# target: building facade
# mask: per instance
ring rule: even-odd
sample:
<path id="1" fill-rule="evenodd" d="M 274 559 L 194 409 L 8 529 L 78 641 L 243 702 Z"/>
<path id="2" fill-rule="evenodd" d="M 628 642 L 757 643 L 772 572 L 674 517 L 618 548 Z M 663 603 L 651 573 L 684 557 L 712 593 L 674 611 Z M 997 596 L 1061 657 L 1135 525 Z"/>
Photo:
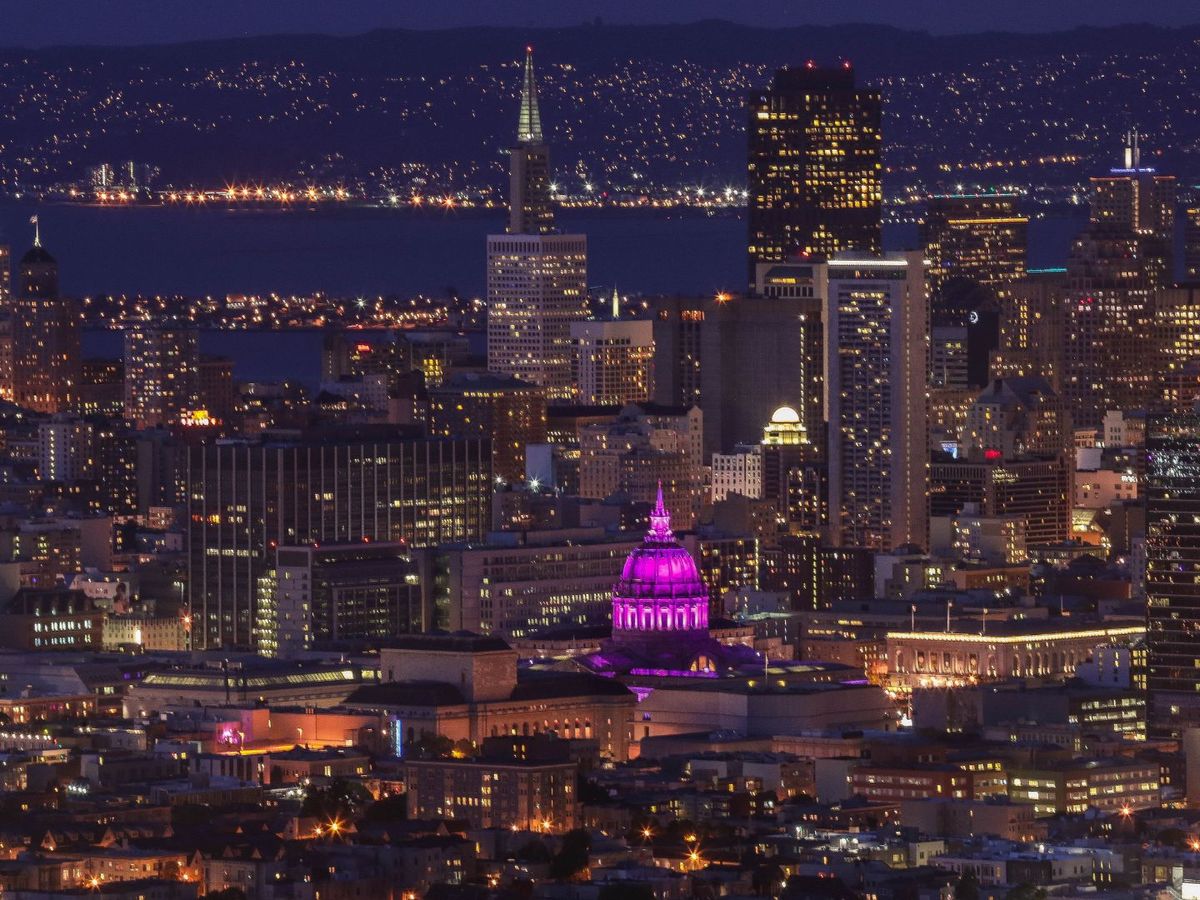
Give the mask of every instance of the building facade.
<path id="1" fill-rule="evenodd" d="M 492 480 L 489 441 L 473 439 L 434 440 L 411 437 L 394 428 L 342 429 L 332 433 L 318 431 L 275 439 L 224 441 L 192 447 L 189 451 L 187 501 L 189 559 L 188 601 L 193 619 L 193 645 L 198 648 L 256 648 L 275 625 L 257 599 L 273 594 L 272 571 L 277 548 L 312 543 L 354 543 L 362 540 L 400 542 L 416 547 L 481 537 L 489 527 Z"/>
<path id="2" fill-rule="evenodd" d="M 928 362 L 928 310 L 921 253 L 913 252 L 897 257 L 857 257 L 834 260 L 825 265 L 826 407 L 828 426 L 829 527 L 833 543 L 887 550 L 907 543 L 922 547 L 928 543 L 927 500 L 929 482 L 926 390 Z"/>
<path id="3" fill-rule="evenodd" d="M 829 70 L 812 64 L 778 70 L 768 89 L 751 93 L 748 99 L 748 282 L 753 285 L 756 263 L 781 261 L 796 253 L 826 256 L 846 249 L 873 255 L 881 250 L 881 98 L 879 92 L 857 88 L 850 63 Z"/>

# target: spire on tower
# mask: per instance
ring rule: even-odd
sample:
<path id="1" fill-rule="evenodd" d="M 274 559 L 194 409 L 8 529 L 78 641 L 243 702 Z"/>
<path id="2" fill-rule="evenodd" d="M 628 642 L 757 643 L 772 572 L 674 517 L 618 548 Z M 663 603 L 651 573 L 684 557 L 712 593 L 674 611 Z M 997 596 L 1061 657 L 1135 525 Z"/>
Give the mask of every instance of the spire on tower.
<path id="1" fill-rule="evenodd" d="M 36 214 L 30 217 L 30 223 L 34 225 L 35 233 L 33 244 L 34 247 L 41 247 L 39 218 Z"/>
<path id="2" fill-rule="evenodd" d="M 518 144 L 539 144 L 543 142 L 543 137 L 533 63 L 531 46 L 527 46 L 526 51 L 517 134 Z"/>
<path id="3" fill-rule="evenodd" d="M 1136 169 L 1140 168 L 1140 158 L 1139 135 L 1136 127 L 1126 133 L 1126 145 L 1124 153 L 1124 161 L 1126 169 Z"/>
<path id="4" fill-rule="evenodd" d="M 671 527 L 670 514 L 665 505 L 661 480 L 658 484 L 656 505 L 649 515 L 650 527 L 647 538 L 652 541 L 665 543 L 674 541 L 674 535 Z"/>
<path id="5" fill-rule="evenodd" d="M 620 319 L 620 297 L 616 286 L 614 284 L 614 290 L 612 298 L 612 317 L 614 321 Z"/>

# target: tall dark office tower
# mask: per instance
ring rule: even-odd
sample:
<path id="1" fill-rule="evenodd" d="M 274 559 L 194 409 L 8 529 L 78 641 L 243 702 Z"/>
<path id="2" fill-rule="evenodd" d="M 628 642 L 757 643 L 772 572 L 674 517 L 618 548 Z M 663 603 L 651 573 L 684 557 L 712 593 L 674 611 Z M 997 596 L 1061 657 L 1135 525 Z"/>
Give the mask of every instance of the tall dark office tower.
<path id="1" fill-rule="evenodd" d="M 41 244 L 40 234 L 20 262 L 18 291 L 14 305 L 12 340 L 13 348 L 13 400 L 19 405 L 39 412 L 52 413 L 69 411 L 75 401 L 81 377 L 80 312 L 78 304 L 59 296 L 57 263 Z"/>
<path id="2" fill-rule="evenodd" d="M 139 429 L 180 425 L 184 418 L 197 408 L 197 369 L 199 359 L 196 330 L 189 326 L 166 325 L 132 326 L 125 333 L 124 368 L 125 417 Z"/>
<path id="3" fill-rule="evenodd" d="M 965 279 L 990 288 L 1000 297 L 1006 296 L 1012 282 L 1024 277 L 1027 246 L 1028 217 L 1019 212 L 1017 194 L 979 194 L 935 195 L 928 198 L 925 219 L 921 227 L 921 237 L 928 261 L 927 276 L 934 313 L 942 312 L 943 289 L 952 279 Z"/>
<path id="4" fill-rule="evenodd" d="M 1156 264 L 1142 255 L 1138 236 L 1101 227 L 1087 229 L 1073 244 L 1067 267 L 1064 326 L 1064 390 L 1076 427 L 1098 428 L 1106 411 L 1143 408 L 1153 399 L 1160 367 L 1155 346 L 1154 297 Z"/>
<path id="5" fill-rule="evenodd" d="M 763 425 L 780 406 L 797 411 L 811 441 L 821 447 L 824 431 L 822 298 L 817 288 L 813 261 L 792 260 L 782 263 L 757 265 L 753 296 L 718 294 L 703 298 L 655 298 L 650 301 L 654 332 L 656 400 L 669 404 L 699 404 L 704 411 L 704 453 L 729 452 L 737 445 L 758 442 Z"/>
<path id="6" fill-rule="evenodd" d="M 549 157 L 549 150 L 543 136 L 531 47 L 527 47 L 524 67 L 516 146 L 510 149 L 510 214 L 508 231 L 512 234 L 548 234 L 554 230 L 554 217 L 551 199 Z"/>
<path id="7" fill-rule="evenodd" d="M 1177 732 L 1200 725 L 1200 647 L 1196 636 L 1200 628 L 1200 414 L 1152 415 L 1147 422 L 1146 520 L 1146 571 L 1149 716 L 1151 725 L 1164 732 Z"/>
<path id="8" fill-rule="evenodd" d="M 279 547 L 310 544 L 345 544 L 364 540 L 402 542 L 412 547 L 480 538 L 489 527 L 492 483 L 490 442 L 486 440 L 428 440 L 388 427 L 341 428 L 332 432 L 316 431 L 275 440 L 269 434 L 260 440 L 226 441 L 190 447 L 188 469 L 189 604 L 193 618 L 193 647 L 267 649 L 278 628 L 273 609 L 264 599 L 273 596 L 275 552 Z"/>
<path id="9" fill-rule="evenodd" d="M 1189 207 L 1186 211 L 1184 278 L 1189 281 L 1200 281 L 1200 203 Z"/>
<path id="10" fill-rule="evenodd" d="M 781 261 L 798 252 L 826 256 L 846 249 L 875 255 L 881 248 L 881 97 L 878 91 L 858 89 L 850 63 L 832 69 L 818 68 L 811 62 L 802 67 L 780 69 L 767 90 L 753 92 L 748 99 L 748 224 L 748 282 L 753 284 L 756 263 Z"/>

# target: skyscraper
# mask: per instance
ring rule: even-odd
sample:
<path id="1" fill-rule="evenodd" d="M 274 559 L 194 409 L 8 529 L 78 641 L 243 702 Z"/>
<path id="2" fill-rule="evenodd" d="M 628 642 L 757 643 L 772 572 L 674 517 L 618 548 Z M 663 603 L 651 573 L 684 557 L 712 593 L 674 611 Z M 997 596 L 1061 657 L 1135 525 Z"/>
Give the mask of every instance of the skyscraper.
<path id="1" fill-rule="evenodd" d="M 1189 281 L 1200 281 L 1200 204 L 1196 204 L 1189 207 L 1186 211 L 1184 278 Z"/>
<path id="2" fill-rule="evenodd" d="M 285 546 L 387 541 L 416 546 L 480 538 L 490 526 L 491 475 L 490 444 L 485 440 L 426 440 L 389 427 L 341 428 L 335 431 L 314 431 L 297 436 L 211 443 L 190 448 L 188 470 L 189 603 L 194 620 L 193 643 L 196 648 L 255 648 L 278 631 L 273 608 L 262 600 L 274 596 L 275 550 Z"/>
<path id="3" fill-rule="evenodd" d="M 507 234 L 488 236 L 487 293 L 488 369 L 517 377 L 543 387 L 551 400 L 571 400 L 574 391 L 571 379 L 571 324 L 587 317 L 587 251 L 585 235 L 555 234 L 550 194 L 548 148 L 543 139 L 531 50 L 527 49 L 516 145 L 510 152 L 510 216 Z"/>
<path id="4" fill-rule="evenodd" d="M 70 411 L 75 400 L 81 376 L 80 323 L 81 313 L 77 303 L 59 296 L 57 263 L 42 245 L 38 234 L 33 246 L 20 261 L 18 290 L 14 305 L 13 334 L 13 400 L 19 405 L 39 412 L 52 413 Z"/>
<path id="5" fill-rule="evenodd" d="M 1139 239 L 1141 257 L 1145 260 L 1152 283 L 1156 288 L 1172 283 L 1174 279 L 1174 247 L 1176 184 L 1175 176 L 1160 174 L 1153 167 L 1141 166 L 1139 134 L 1134 130 L 1127 137 L 1122 165 L 1111 169 L 1107 176 L 1092 177 L 1090 228 L 1125 235 L 1134 235 Z"/>
<path id="6" fill-rule="evenodd" d="M 451 374 L 441 385 L 429 387 L 429 433 L 434 437 L 483 438 L 491 440 L 493 475 L 509 482 L 523 482 L 526 472 L 526 447 L 531 444 L 540 444 L 546 442 L 546 404 L 543 389 L 510 377 L 489 373 L 460 372 Z"/>
<path id="7" fill-rule="evenodd" d="M 1190 413 L 1151 416 L 1147 422 L 1146 521 L 1146 571 L 1149 716 L 1152 727 L 1174 733 L 1200 725 L 1200 648 L 1195 637 L 1200 628 L 1200 414 Z"/>
<path id="8" fill-rule="evenodd" d="M 927 546 L 929 466 L 926 405 L 928 310 L 921 252 L 890 256 L 855 256 L 836 259 L 820 266 L 826 300 L 825 321 L 829 504 L 832 543 L 888 550 L 904 544 Z"/>
<path id="9" fill-rule="evenodd" d="M 8 315 L 12 295 L 11 266 L 11 251 L 9 246 L 0 244 L 0 315 Z"/>
<path id="10" fill-rule="evenodd" d="M 554 217 L 551 199 L 549 150 L 543 136 L 531 47 L 527 47 L 524 67 L 517 133 L 517 143 L 510 151 L 510 201 L 509 234 L 546 234 L 554 232 Z"/>
<path id="11" fill-rule="evenodd" d="M 155 325 L 135 325 L 125 331 L 124 352 L 125 417 L 139 429 L 177 425 L 197 406 L 198 368 L 199 360 L 196 331 L 190 327 L 168 324 Z"/>
<path id="12" fill-rule="evenodd" d="M 932 299 L 936 309 L 947 281 L 957 278 L 964 278 L 991 288 L 1000 296 L 1005 296 L 1010 283 L 1024 276 L 1029 218 L 1019 212 L 1017 194 L 984 193 L 975 194 L 935 195 L 928 199 L 925 219 L 920 230 L 928 261 L 927 275 Z"/>
<path id="13" fill-rule="evenodd" d="M 571 325 L 573 351 L 573 381 L 578 391 L 578 402 L 589 405 L 619 405 L 629 402 L 644 402 L 652 399 L 654 391 L 654 349 L 653 323 L 649 320 L 613 320 L 578 321 Z"/>
<path id="14" fill-rule="evenodd" d="M 748 99 L 748 224 L 748 281 L 753 284 L 756 263 L 782 261 L 795 252 L 826 256 L 846 249 L 874 255 L 881 250 L 881 98 L 878 92 L 856 88 L 854 71 L 848 62 L 834 69 L 820 68 L 810 61 L 803 67 L 779 69 L 768 89 L 751 93 Z"/>

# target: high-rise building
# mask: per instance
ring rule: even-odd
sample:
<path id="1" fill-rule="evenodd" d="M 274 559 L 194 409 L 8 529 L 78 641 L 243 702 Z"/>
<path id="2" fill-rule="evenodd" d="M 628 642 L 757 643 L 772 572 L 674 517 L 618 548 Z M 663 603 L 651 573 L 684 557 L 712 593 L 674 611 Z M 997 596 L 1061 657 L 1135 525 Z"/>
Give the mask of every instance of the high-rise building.
<path id="1" fill-rule="evenodd" d="M 429 431 L 432 436 L 462 438 L 482 438 L 491 440 L 493 475 L 508 482 L 522 482 L 526 474 L 526 449 L 528 445 L 546 443 L 546 401 L 543 389 L 511 377 L 491 373 L 459 372 L 451 375 L 439 386 L 429 388 Z"/>
<path id="2" fill-rule="evenodd" d="M 1184 278 L 1189 281 L 1200 281 L 1200 203 L 1187 208 L 1186 212 L 1185 233 L 1185 245 Z"/>
<path id="3" fill-rule="evenodd" d="M 832 543 L 886 550 L 906 544 L 928 545 L 927 496 L 929 481 L 929 458 L 925 393 L 928 367 L 928 308 L 921 252 L 890 256 L 854 256 L 832 260 L 821 266 L 825 297 L 826 395 L 830 530 Z"/>
<path id="4" fill-rule="evenodd" d="M 856 87 L 854 71 L 848 62 L 837 68 L 821 68 L 810 62 L 803 66 L 778 70 L 769 89 L 752 92 L 748 99 L 748 257 L 748 282 L 753 285 L 756 263 L 782 261 L 796 253 L 827 256 L 846 249 L 872 255 L 881 251 L 881 94 Z"/>
<path id="5" fill-rule="evenodd" d="M 197 363 L 196 372 L 196 396 L 198 409 L 204 413 L 206 418 L 219 424 L 230 423 L 235 413 L 235 386 L 233 374 L 234 365 L 232 359 L 223 356 L 201 355 Z"/>
<path id="6" fill-rule="evenodd" d="M 702 500 L 704 473 L 702 449 L 703 415 L 698 407 L 662 407 L 655 404 L 629 404 L 614 420 L 582 427 L 580 433 L 579 495 L 583 497 L 602 500 L 619 494 L 632 503 L 649 505 L 654 502 L 660 487 L 685 528 L 692 528 Z"/>
<path id="7" fill-rule="evenodd" d="M 331 331 L 324 336 L 322 350 L 322 382 L 336 382 L 346 379 L 360 379 L 372 376 L 382 376 L 389 388 L 394 386 L 413 366 L 411 343 L 390 332 L 375 335 L 358 331 Z"/>
<path id="8" fill-rule="evenodd" d="M 1066 453 L 1028 455 L 1009 460 L 1004 460 L 997 450 L 993 455 L 985 454 L 975 459 L 954 459 L 944 455 L 936 455 L 931 467 L 930 512 L 933 517 L 953 517 L 970 508 L 983 517 L 1019 516 L 1026 521 L 1026 541 L 1031 545 L 1059 544 L 1070 538 L 1073 469 Z"/>
<path id="9" fill-rule="evenodd" d="M 1140 255 L 1145 261 L 1148 274 L 1154 287 L 1166 286 L 1174 281 L 1174 248 L 1176 205 L 1176 176 L 1160 174 L 1154 168 L 1141 165 L 1138 133 L 1135 129 L 1127 137 L 1123 164 L 1110 170 L 1109 175 L 1091 178 L 1090 224 L 1092 228 L 1114 233 L 1136 235 L 1140 244 Z"/>
<path id="10" fill-rule="evenodd" d="M 1200 626 L 1200 414 L 1192 412 L 1151 416 L 1147 424 L 1146 518 L 1147 676 L 1150 724 L 1157 731 L 1177 733 L 1200 725 L 1200 649 L 1195 638 Z"/>
<path id="11" fill-rule="evenodd" d="M 9 246 L 0 244 L 0 315 L 6 316 L 11 312 L 9 307 L 12 297 L 11 262 L 11 250 Z"/>
<path id="12" fill-rule="evenodd" d="M 526 47 L 517 132 L 517 144 L 510 149 L 510 199 L 509 234 L 548 234 L 554 231 L 554 216 L 551 193 L 549 149 L 543 135 L 536 81 L 533 65 L 532 47 Z"/>
<path id="13" fill-rule="evenodd" d="M 59 296 L 57 263 L 42 245 L 39 236 L 19 263 L 19 285 L 14 304 L 13 329 L 13 400 L 19 405 L 39 412 L 52 413 L 70 411 L 75 403 L 81 376 L 80 324 L 81 314 L 78 303 Z"/>
<path id="14" fill-rule="evenodd" d="M 285 546 L 277 548 L 273 597 L 260 599 L 260 603 L 274 605 L 275 643 L 269 647 L 270 637 L 266 634 L 259 647 L 282 657 L 317 645 L 383 639 L 429 629 L 434 624 L 425 617 L 417 571 L 406 547 L 398 542 L 366 542 L 338 545 Z"/>
<path id="15" fill-rule="evenodd" d="M 943 289 L 951 279 L 965 279 L 992 289 L 1001 297 L 1006 296 L 1009 284 L 1024 277 L 1027 245 L 1028 217 L 1019 212 L 1017 194 L 986 193 L 978 194 L 935 195 L 928 199 L 925 219 L 921 227 L 921 235 L 928 263 L 927 275 L 933 305 L 936 310 L 944 298 Z"/>
<path id="16" fill-rule="evenodd" d="M 491 449 L 487 440 L 427 440 L 390 427 L 341 428 L 333 430 L 210 443 L 189 448 L 187 499 L 189 560 L 188 591 L 193 622 L 193 647 L 253 648 L 273 634 L 275 619 L 260 607 L 259 598 L 272 596 L 276 548 L 287 546 L 374 541 L 403 542 L 412 547 L 478 538 L 491 526 Z"/>
<path id="17" fill-rule="evenodd" d="M 1073 432 L 1065 403 L 1042 377 L 1011 377 L 995 380 L 977 396 L 968 409 L 962 431 L 959 457 L 936 452 L 932 466 L 930 496 L 931 515 L 953 517 L 967 510 L 984 517 L 1022 517 L 1028 543 L 1042 545 L 1059 543 L 1070 538 L 1070 517 L 1073 489 L 1073 455 L 1069 449 Z"/>
<path id="18" fill-rule="evenodd" d="M 551 400 L 571 400 L 575 392 L 572 382 L 571 324 L 587 317 L 587 237 L 555 233 L 550 195 L 548 149 L 543 137 L 530 49 L 526 56 L 516 145 L 510 153 L 510 216 L 508 234 L 487 237 L 487 326 L 488 368 L 492 371 L 517 377 L 543 387 Z"/>
<path id="19" fill-rule="evenodd" d="M 701 406 L 705 415 L 705 454 L 727 452 L 738 445 L 758 442 L 763 425 L 778 408 L 787 407 L 797 411 L 811 440 L 819 444 L 824 433 L 822 301 L 815 275 L 817 267 L 812 261 L 794 260 L 775 264 L 761 264 L 756 268 L 755 289 L 750 296 L 721 293 L 701 299 L 654 298 L 651 303 L 654 324 L 657 397 L 659 402 L 686 397 Z"/>
<path id="20" fill-rule="evenodd" d="M 1064 342 L 1063 389 L 1076 427 L 1099 428 L 1106 410 L 1143 408 L 1154 398 L 1160 368 L 1155 346 L 1154 299 L 1155 285 L 1150 264 L 1142 254 L 1142 240 L 1136 235 L 1100 227 L 1087 229 L 1074 243 L 1068 260 L 1064 309 Z"/>
<path id="21" fill-rule="evenodd" d="M 653 326 L 655 391 L 654 400 L 662 405 L 699 405 L 701 401 L 702 346 L 704 325 L 707 318 L 710 298 L 701 297 L 661 296 L 649 300 Z"/>
<path id="22" fill-rule="evenodd" d="M 1064 353 L 1066 268 L 1049 269 L 1027 270 L 1026 277 L 1012 284 L 1009 296 L 1001 307 L 998 347 L 992 354 L 989 370 L 992 378 L 1041 376 L 1056 390 L 1061 392 L 1063 388 L 1065 357 Z"/>
<path id="23" fill-rule="evenodd" d="M 651 320 L 589 320 L 572 323 L 570 332 L 573 346 L 573 381 L 578 391 L 578 402 L 587 405 L 606 405 L 653 400 L 655 351 L 653 334 L 654 324 Z"/>
<path id="24" fill-rule="evenodd" d="M 178 426 L 197 406 L 197 368 L 199 359 L 196 329 L 190 327 L 170 324 L 134 325 L 125 331 L 124 342 L 125 417 L 138 428 Z"/>
<path id="25" fill-rule="evenodd" d="M 762 497 L 774 502 L 784 531 L 793 532 L 815 532 L 827 525 L 826 495 L 828 490 L 824 462 L 824 448 L 811 440 L 799 414 L 789 407 L 782 407 L 774 412 L 764 429 L 759 450 L 761 458 Z"/>
<path id="26" fill-rule="evenodd" d="M 99 415 L 112 418 L 123 418 L 125 407 L 124 361 L 120 358 L 88 357 L 83 360 L 77 410 L 81 415 Z"/>

